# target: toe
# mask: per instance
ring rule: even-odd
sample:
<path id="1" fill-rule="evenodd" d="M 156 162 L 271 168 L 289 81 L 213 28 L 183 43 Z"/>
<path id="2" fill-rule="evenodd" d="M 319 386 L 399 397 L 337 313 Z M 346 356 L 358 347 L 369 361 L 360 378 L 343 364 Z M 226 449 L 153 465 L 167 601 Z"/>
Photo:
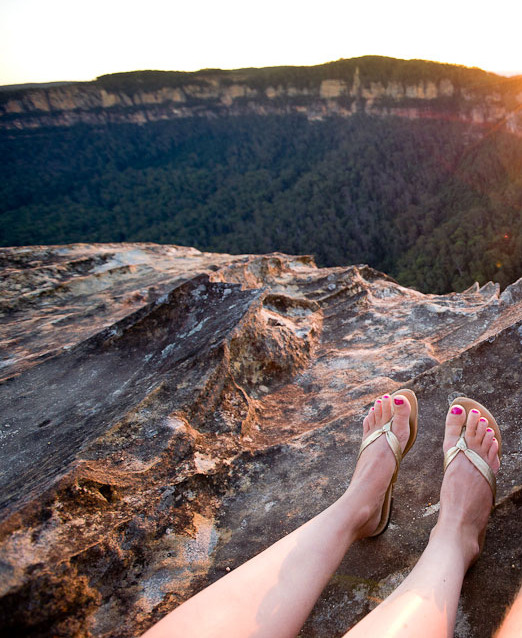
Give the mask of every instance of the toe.
<path id="1" fill-rule="evenodd" d="M 446 417 L 446 425 L 444 445 L 444 451 L 446 451 L 455 444 L 459 437 L 466 420 L 466 414 L 465 409 L 460 405 L 456 404 L 451 406 Z"/>
<path id="2" fill-rule="evenodd" d="M 500 466 L 500 462 L 498 454 L 499 452 L 499 445 L 497 440 L 493 435 L 491 442 L 487 455 L 487 461 L 494 473 L 498 472 Z"/>
<path id="3" fill-rule="evenodd" d="M 410 403 L 406 397 L 402 394 L 396 394 L 393 398 L 393 413 L 395 420 L 398 418 L 408 420 L 410 417 L 411 407 Z"/>
<path id="4" fill-rule="evenodd" d="M 488 421 L 479 419 L 476 427 L 475 434 L 476 440 L 478 445 L 482 444 L 482 442 L 486 433 L 487 426 L 487 422 Z"/>
<path id="5" fill-rule="evenodd" d="M 374 406 L 374 411 L 376 422 L 379 426 L 382 425 L 382 400 L 379 398 L 375 401 Z"/>
<path id="6" fill-rule="evenodd" d="M 486 418 L 481 417 L 478 421 L 476 429 L 476 433 L 477 443 L 482 444 L 488 428 L 488 422 Z"/>
<path id="7" fill-rule="evenodd" d="M 373 427 L 374 429 L 375 425 L 374 408 L 372 407 L 369 412 L 367 416 L 364 418 L 363 423 L 363 433 L 365 437 Z"/>
<path id="8" fill-rule="evenodd" d="M 474 437 L 477 433 L 477 431 L 481 432 L 483 438 L 485 431 L 485 427 L 479 425 L 480 416 L 480 411 L 474 408 L 469 411 L 467 418 L 466 425 L 466 432 L 470 437 Z"/>
<path id="9" fill-rule="evenodd" d="M 485 433 L 483 438 L 481 448 L 481 455 L 488 463 L 495 474 L 498 472 L 500 466 L 500 462 L 498 454 L 499 450 L 498 442 L 496 438 L 494 429 L 486 426 Z"/>
<path id="10" fill-rule="evenodd" d="M 411 406 L 407 398 L 403 395 L 398 394 L 393 396 L 392 408 L 393 412 L 393 425 L 392 429 L 398 438 L 402 448 L 404 450 L 410 435 L 410 430 L 409 419 L 411 411 Z"/>
<path id="11" fill-rule="evenodd" d="M 384 422 L 386 423 L 391 420 L 392 416 L 392 401 L 390 395 L 384 395 L 382 398 L 382 417 Z"/>
<path id="12" fill-rule="evenodd" d="M 487 427 L 487 421 L 483 424 L 485 428 L 485 432 L 483 437 L 481 446 L 482 448 L 482 456 L 487 457 L 490 448 L 494 437 L 494 429 Z M 482 418 L 479 422 L 479 425 L 482 424 Z"/>
<path id="13" fill-rule="evenodd" d="M 399 395 L 394 395 L 393 400 L 393 409 L 394 415 L 402 417 L 409 417 L 411 411 L 411 407 L 407 398 L 403 395 L 397 394 Z"/>

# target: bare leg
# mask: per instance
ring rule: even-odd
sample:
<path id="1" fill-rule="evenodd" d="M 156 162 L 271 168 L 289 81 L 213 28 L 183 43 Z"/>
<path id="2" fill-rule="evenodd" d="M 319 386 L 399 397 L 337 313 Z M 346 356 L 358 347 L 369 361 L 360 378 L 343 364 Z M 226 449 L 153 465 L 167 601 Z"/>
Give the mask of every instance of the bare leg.
<path id="1" fill-rule="evenodd" d="M 495 638 L 520 638 L 522 635 L 522 588 L 518 593 L 518 594 L 508 612 L 501 626 L 495 636 Z"/>
<path id="2" fill-rule="evenodd" d="M 146 633 L 147 638 L 169 637 L 198 638 L 220 637 L 235 638 L 253 637 L 282 638 L 295 636 L 306 619 L 322 590 L 341 561 L 348 548 L 355 540 L 369 535 L 377 528 L 385 493 L 395 469 L 395 458 L 383 435 L 364 450 L 359 460 L 349 487 L 339 500 L 308 522 L 223 578 L 213 584 L 170 613 Z M 408 440 L 410 405 L 405 397 L 385 395 L 374 404 L 363 424 L 363 438 L 389 421 L 392 414 L 392 400 L 395 415 L 392 429 L 404 450 Z"/>
<path id="3" fill-rule="evenodd" d="M 447 469 L 441 489 L 439 519 L 431 534 L 427 548 L 412 571 L 395 592 L 346 634 L 347 638 L 374 636 L 410 638 L 439 638 L 453 636 L 458 601 L 464 575 L 479 553 L 492 503 L 492 493 L 488 483 L 464 455 L 460 452 Z M 474 410 L 467 417 L 466 439 L 468 446 L 486 460 L 495 474 L 499 469 L 498 446 L 493 430 L 487 427 L 487 420 Z M 456 405 L 447 416 L 444 446 L 444 451 L 455 445 L 466 418 L 464 410 Z"/>

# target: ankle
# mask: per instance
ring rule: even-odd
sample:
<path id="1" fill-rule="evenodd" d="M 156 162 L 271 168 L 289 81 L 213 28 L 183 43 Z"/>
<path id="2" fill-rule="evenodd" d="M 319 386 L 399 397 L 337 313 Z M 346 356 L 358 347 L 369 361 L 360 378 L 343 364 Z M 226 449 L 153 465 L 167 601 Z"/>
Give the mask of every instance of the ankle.
<path id="1" fill-rule="evenodd" d="M 440 545 L 443 551 L 449 551 L 462 558 L 465 570 L 476 560 L 480 553 L 481 549 L 481 544 L 484 534 L 478 534 L 476 528 L 472 525 L 455 517 L 445 516 L 447 517 L 440 517 L 437 523 L 430 533 L 430 544 Z"/>
<path id="2" fill-rule="evenodd" d="M 379 519 L 382 502 L 373 498 L 363 490 L 349 489 L 342 495 L 338 502 L 347 515 L 347 527 L 354 540 L 358 540 L 371 535 L 374 531 Z"/>
<path id="3" fill-rule="evenodd" d="M 367 520 L 365 512 L 367 506 L 363 505 L 351 494 L 347 491 L 324 511 L 320 515 L 328 518 L 328 526 L 330 530 L 338 536 L 337 543 L 342 546 L 346 545 L 346 548 L 361 537 L 360 530 Z"/>

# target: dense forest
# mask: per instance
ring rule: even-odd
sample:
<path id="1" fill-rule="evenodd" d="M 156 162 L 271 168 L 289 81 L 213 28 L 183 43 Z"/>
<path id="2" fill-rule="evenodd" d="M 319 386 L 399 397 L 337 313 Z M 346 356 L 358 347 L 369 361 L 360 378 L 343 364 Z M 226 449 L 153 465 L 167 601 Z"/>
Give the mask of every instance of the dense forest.
<path id="1" fill-rule="evenodd" d="M 442 293 L 493 280 L 504 287 L 522 275 L 522 139 L 498 129 L 486 131 L 461 122 L 370 117 L 362 114 L 347 118 L 330 117 L 316 122 L 299 115 L 204 118 L 196 117 L 138 125 L 126 124 L 0 132 L 1 246 L 80 242 L 145 241 L 190 245 L 203 250 L 237 253 L 278 251 L 313 254 L 319 266 L 366 263 L 396 277 L 400 283 L 427 292 Z"/>

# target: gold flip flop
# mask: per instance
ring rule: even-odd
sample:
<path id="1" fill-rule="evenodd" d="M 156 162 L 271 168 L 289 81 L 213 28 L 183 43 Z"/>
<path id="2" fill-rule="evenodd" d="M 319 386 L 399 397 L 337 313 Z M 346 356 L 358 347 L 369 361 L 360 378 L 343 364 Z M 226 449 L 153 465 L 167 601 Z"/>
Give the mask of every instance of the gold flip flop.
<path id="1" fill-rule="evenodd" d="M 465 437 L 466 426 L 463 426 L 460 436 L 456 444 L 445 453 L 444 458 L 444 472 L 460 451 L 463 452 L 468 459 L 484 477 L 490 486 L 493 494 L 493 506 L 495 502 L 496 492 L 496 479 L 495 475 L 488 464 L 479 454 L 468 448 Z M 470 410 L 474 408 L 480 412 L 488 421 L 488 426 L 493 429 L 499 446 L 498 455 L 501 459 L 501 435 L 499 427 L 489 410 L 475 400 L 465 397 L 458 397 L 452 403 L 450 407 L 458 404 L 464 408 L 466 412 L 466 417 Z"/>
<path id="2" fill-rule="evenodd" d="M 390 520 L 393 489 L 402 459 L 411 448 L 416 440 L 417 432 L 417 427 L 418 405 L 416 396 L 412 390 L 406 389 L 402 389 L 391 394 L 392 398 L 398 395 L 404 395 L 410 404 L 411 408 L 409 419 L 410 434 L 404 451 L 402 451 L 397 437 L 392 430 L 393 418 L 387 423 L 363 440 L 358 455 L 357 460 L 366 448 L 383 434 L 385 434 L 386 439 L 395 457 L 396 463 L 396 468 L 386 492 L 384 502 L 382 508 L 380 521 L 375 531 L 370 537 L 374 537 L 380 535 L 386 528 Z"/>

